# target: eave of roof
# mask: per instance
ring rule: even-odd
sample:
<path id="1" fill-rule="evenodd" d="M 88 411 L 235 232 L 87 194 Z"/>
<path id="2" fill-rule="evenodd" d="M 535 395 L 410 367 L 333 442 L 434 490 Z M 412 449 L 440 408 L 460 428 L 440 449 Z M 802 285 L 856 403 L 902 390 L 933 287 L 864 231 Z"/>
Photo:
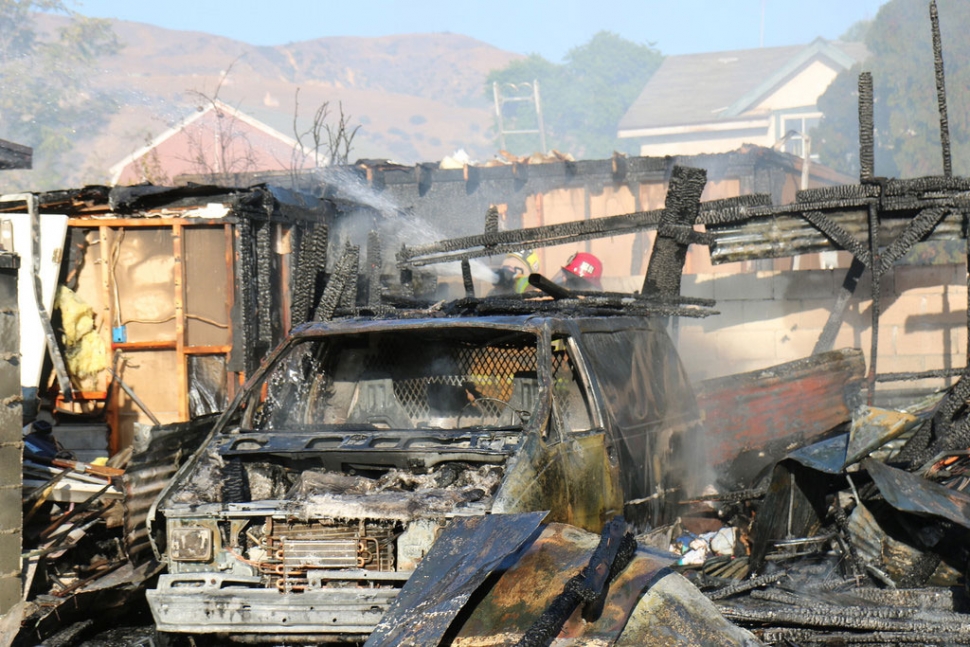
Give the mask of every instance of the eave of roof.
<path id="1" fill-rule="evenodd" d="M 819 56 L 827 57 L 843 69 L 848 69 L 856 62 L 852 57 L 823 39 L 818 38 L 810 44 L 760 84 L 742 96 L 719 115 L 719 118 L 737 117 L 769 93 L 813 59 Z"/>
<path id="2" fill-rule="evenodd" d="M 0 140 L 0 170 L 32 169 L 32 148 L 4 140 Z"/>
<path id="3" fill-rule="evenodd" d="M 640 95 L 619 122 L 617 129 L 629 137 L 631 131 L 735 120 L 812 61 L 821 59 L 837 69 L 848 67 L 866 56 L 865 46 L 859 43 L 830 43 L 820 38 L 806 46 L 777 47 L 668 57 L 646 85 Z"/>

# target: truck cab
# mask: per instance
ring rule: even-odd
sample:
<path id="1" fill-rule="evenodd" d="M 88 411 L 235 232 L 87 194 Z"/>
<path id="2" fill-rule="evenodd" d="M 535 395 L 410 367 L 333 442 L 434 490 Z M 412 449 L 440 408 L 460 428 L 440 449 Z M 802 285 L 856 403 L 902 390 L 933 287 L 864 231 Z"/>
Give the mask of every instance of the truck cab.
<path id="1" fill-rule="evenodd" d="M 556 313 L 467 317 L 351 318 L 300 326 L 273 352 L 242 389 L 194 456 L 186 462 L 157 500 L 150 517 L 153 546 L 168 568 L 147 596 L 159 632 L 216 636 L 249 642 L 364 641 L 450 519 L 463 516 L 548 510 L 547 521 L 566 523 L 596 532 L 619 513 L 643 530 L 670 522 L 678 515 L 678 502 L 699 493 L 707 483 L 701 426 L 692 390 L 662 322 L 648 316 L 567 316 Z"/>

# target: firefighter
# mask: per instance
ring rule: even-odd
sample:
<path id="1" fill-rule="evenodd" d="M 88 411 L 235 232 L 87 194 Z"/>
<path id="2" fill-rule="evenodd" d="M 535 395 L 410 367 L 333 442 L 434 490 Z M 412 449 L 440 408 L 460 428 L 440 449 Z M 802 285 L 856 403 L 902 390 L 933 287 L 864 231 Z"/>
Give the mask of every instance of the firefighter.
<path id="1" fill-rule="evenodd" d="M 567 262 L 557 274 L 553 281 L 571 290 L 602 290 L 601 279 L 603 266 L 599 258 L 592 254 L 584 252 L 577 252 L 571 256 Z"/>
<path id="2" fill-rule="evenodd" d="M 524 250 L 507 254 L 496 274 L 495 286 L 490 295 L 514 294 L 520 294 L 529 289 L 528 275 L 539 272 L 539 257 L 533 250 Z"/>

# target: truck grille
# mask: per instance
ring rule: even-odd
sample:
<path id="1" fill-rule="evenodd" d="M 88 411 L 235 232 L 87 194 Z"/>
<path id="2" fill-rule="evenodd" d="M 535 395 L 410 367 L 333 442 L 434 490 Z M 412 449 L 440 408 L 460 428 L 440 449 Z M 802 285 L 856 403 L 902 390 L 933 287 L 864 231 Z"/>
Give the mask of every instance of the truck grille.
<path id="1" fill-rule="evenodd" d="M 346 569 L 358 569 L 387 572 L 395 570 L 395 537 L 397 533 L 394 524 L 368 522 L 344 525 L 316 522 L 302 523 L 281 523 L 269 521 L 266 526 L 272 531 L 263 538 L 263 547 L 267 554 L 266 560 L 260 564 L 261 571 L 269 575 L 272 583 L 279 591 L 294 592 L 310 588 L 310 581 L 321 582 L 321 577 L 307 577 L 311 571 Z"/>

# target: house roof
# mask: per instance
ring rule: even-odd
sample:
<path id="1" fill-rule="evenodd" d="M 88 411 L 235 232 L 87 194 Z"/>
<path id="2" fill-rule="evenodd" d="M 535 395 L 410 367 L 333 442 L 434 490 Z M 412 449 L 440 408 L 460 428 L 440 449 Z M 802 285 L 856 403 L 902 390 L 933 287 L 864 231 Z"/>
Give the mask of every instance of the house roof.
<path id="1" fill-rule="evenodd" d="M 154 138 L 144 146 L 129 155 L 110 168 L 111 184 L 116 184 L 128 166 L 144 156 L 164 142 L 181 132 L 188 126 L 215 110 L 227 115 L 231 118 L 246 124 L 267 135 L 282 142 L 291 148 L 297 148 L 301 145 L 294 139 L 280 132 L 263 122 L 247 114 L 236 108 L 216 99 L 203 109 L 194 111 L 178 123 Z"/>
<path id="2" fill-rule="evenodd" d="M 24 169 L 28 169 L 32 168 L 32 148 L 4 140 L 0 140 L 0 170 Z"/>
<path id="3" fill-rule="evenodd" d="M 723 121 L 737 118 L 813 61 L 823 59 L 835 69 L 844 69 L 865 58 L 867 51 L 861 43 L 828 42 L 821 38 L 807 45 L 763 48 L 667 57 L 621 120 L 619 126 L 620 131 Z"/>

